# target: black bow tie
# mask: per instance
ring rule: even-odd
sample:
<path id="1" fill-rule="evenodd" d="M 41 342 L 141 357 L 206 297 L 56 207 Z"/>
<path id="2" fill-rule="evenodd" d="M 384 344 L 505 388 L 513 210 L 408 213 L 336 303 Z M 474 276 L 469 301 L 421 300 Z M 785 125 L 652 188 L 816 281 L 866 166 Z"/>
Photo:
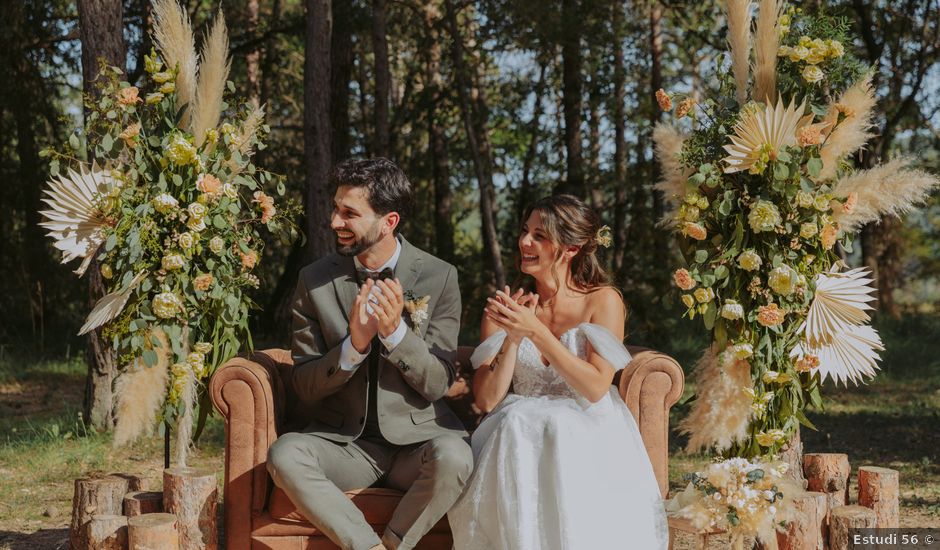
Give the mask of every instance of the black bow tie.
<path id="1" fill-rule="evenodd" d="M 376 281 L 380 280 L 393 279 L 394 275 L 392 268 L 386 268 L 379 271 L 373 271 L 365 269 L 357 269 L 357 278 L 359 283 L 362 284 L 366 282 L 366 280 L 371 279 Z"/>

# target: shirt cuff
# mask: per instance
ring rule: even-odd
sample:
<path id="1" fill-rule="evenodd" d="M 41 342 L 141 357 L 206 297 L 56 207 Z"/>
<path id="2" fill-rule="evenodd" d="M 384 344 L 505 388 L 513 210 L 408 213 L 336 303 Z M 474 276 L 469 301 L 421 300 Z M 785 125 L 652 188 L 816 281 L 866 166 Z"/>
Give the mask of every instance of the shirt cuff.
<path id="1" fill-rule="evenodd" d="M 347 336 L 342 345 L 339 361 L 339 367 L 345 371 L 355 371 L 361 363 L 367 358 L 371 350 L 371 344 L 364 353 L 358 352 L 351 342 L 351 337 Z"/>
<path id="2" fill-rule="evenodd" d="M 403 340 L 407 333 L 407 327 L 401 318 L 398 325 L 393 333 L 386 338 L 380 335 L 380 340 L 385 347 L 389 352 L 393 351 Z"/>

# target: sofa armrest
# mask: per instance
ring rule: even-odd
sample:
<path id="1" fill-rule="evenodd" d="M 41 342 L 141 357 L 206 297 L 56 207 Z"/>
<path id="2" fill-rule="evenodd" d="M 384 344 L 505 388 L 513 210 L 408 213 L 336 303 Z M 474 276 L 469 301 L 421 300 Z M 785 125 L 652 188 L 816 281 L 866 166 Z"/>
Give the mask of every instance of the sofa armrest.
<path id="1" fill-rule="evenodd" d="M 646 348 L 627 346 L 633 358 L 620 375 L 618 390 L 636 420 L 663 496 L 668 494 L 668 462 L 669 410 L 680 398 L 684 387 L 684 374 L 678 363 L 672 358 L 662 353 Z"/>
<path id="2" fill-rule="evenodd" d="M 289 351 L 272 349 L 233 358 L 220 367 L 211 378 L 209 390 L 213 403 L 224 418 L 226 435 L 224 491 L 226 538 L 231 548 L 248 548 L 252 519 L 263 511 L 269 487 L 266 460 L 268 449 L 277 437 L 278 416 L 283 415 L 283 401 L 284 389 L 277 365 L 290 364 L 291 359 Z"/>

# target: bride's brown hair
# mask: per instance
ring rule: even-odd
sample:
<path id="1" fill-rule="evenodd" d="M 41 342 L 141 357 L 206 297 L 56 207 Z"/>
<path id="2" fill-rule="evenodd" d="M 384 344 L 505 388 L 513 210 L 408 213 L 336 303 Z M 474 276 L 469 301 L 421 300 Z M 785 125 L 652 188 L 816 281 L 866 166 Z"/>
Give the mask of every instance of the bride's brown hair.
<path id="1" fill-rule="evenodd" d="M 612 286 L 610 277 L 597 257 L 598 233 L 601 227 L 600 217 L 594 210 L 577 197 L 567 194 L 560 194 L 545 197 L 528 206 L 521 220 L 520 231 L 533 212 L 539 212 L 543 229 L 551 242 L 557 246 L 554 259 L 556 263 L 563 255 L 566 247 L 575 246 L 580 248 L 571 261 L 570 268 L 573 283 L 577 286 L 576 290 L 591 292 L 599 288 Z M 552 271 L 556 284 L 561 285 L 554 264 Z M 517 257 L 517 269 L 520 264 Z"/>

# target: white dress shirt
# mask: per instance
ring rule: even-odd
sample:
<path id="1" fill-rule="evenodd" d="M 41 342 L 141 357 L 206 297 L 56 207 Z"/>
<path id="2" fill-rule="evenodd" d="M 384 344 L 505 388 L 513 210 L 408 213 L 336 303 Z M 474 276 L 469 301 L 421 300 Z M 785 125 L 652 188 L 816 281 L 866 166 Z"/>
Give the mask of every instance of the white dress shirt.
<path id="1" fill-rule="evenodd" d="M 360 353 L 351 343 L 351 337 L 347 336 L 343 342 L 339 360 L 340 368 L 347 371 L 354 371 L 365 361 L 371 350 L 371 343 L 364 353 Z M 393 333 L 386 337 L 379 336 L 380 340 L 389 353 L 396 348 L 405 337 L 407 328 L 403 320 L 399 319 L 398 325 Z M 396 249 L 391 258 L 376 270 L 367 269 L 359 262 L 358 258 L 354 258 L 356 270 L 363 270 L 379 272 L 387 268 L 394 272 L 400 256 L 402 248 L 400 240 L 396 239 Z M 373 287 L 372 293 L 377 292 L 377 287 Z"/>

